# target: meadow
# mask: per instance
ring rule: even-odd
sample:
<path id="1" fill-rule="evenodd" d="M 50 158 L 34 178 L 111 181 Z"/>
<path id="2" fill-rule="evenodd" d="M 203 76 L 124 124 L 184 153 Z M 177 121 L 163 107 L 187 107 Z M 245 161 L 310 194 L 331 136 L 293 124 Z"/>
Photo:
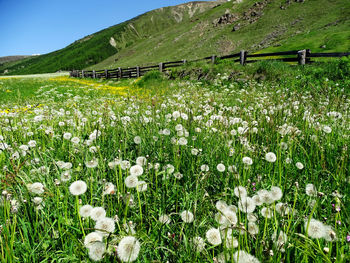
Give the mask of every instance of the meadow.
<path id="1" fill-rule="evenodd" d="M 170 74 L 170 79 L 166 79 L 158 73 L 150 73 L 140 79 L 117 81 L 82 79 L 72 79 L 66 76 L 39 78 L 0 78 L 0 256 L 1 262 L 230 262 L 350 262 L 349 169 L 349 76 L 341 70 L 350 70 L 348 61 L 321 67 L 307 66 L 301 71 L 283 65 L 284 75 L 273 65 L 264 63 L 253 67 L 260 68 L 255 74 L 264 74 L 264 79 L 245 78 L 237 80 L 227 73 L 208 70 L 214 76 L 212 80 L 179 79 Z"/>

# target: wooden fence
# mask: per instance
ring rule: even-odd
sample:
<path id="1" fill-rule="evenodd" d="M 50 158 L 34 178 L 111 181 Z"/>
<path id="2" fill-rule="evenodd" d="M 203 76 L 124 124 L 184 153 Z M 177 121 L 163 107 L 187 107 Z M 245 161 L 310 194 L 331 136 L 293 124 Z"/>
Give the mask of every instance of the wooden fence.
<path id="1" fill-rule="evenodd" d="M 158 70 L 162 72 L 168 68 L 179 67 L 192 62 L 207 61 L 215 64 L 217 60 L 233 59 L 234 62 L 239 62 L 242 66 L 248 63 L 252 63 L 263 60 L 291 62 L 298 62 L 299 65 L 303 65 L 314 62 L 311 58 L 340 57 L 350 56 L 350 52 L 344 53 L 312 53 L 309 49 L 307 49 L 296 51 L 287 51 L 271 53 L 254 54 L 250 54 L 246 51 L 243 50 L 238 53 L 219 57 L 215 55 L 203 58 L 189 61 L 185 60 L 166 62 L 162 62 L 156 65 L 141 67 L 138 66 L 134 67 L 110 69 L 86 71 L 82 70 L 74 70 L 70 72 L 70 77 L 85 78 L 101 78 L 110 79 L 133 78 L 137 78 L 144 75 L 150 71 Z"/>

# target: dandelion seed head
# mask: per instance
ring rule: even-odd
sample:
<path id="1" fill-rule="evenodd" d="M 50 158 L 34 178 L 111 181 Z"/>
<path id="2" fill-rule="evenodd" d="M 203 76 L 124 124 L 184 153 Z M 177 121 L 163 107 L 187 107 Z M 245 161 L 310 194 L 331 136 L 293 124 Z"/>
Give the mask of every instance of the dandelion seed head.
<path id="1" fill-rule="evenodd" d="M 79 180 L 74 182 L 70 185 L 69 190 L 72 195 L 78 196 L 84 194 L 87 190 L 87 184 L 83 181 Z"/>
<path id="2" fill-rule="evenodd" d="M 209 243 L 215 246 L 220 245 L 222 242 L 221 235 L 219 229 L 214 228 L 210 228 L 206 233 L 206 238 Z"/>
<path id="3" fill-rule="evenodd" d="M 139 242 L 135 237 L 131 236 L 127 236 L 122 239 L 118 245 L 117 250 L 117 254 L 119 258 L 122 262 L 132 262 L 136 260 L 139 254 L 141 247 Z"/>

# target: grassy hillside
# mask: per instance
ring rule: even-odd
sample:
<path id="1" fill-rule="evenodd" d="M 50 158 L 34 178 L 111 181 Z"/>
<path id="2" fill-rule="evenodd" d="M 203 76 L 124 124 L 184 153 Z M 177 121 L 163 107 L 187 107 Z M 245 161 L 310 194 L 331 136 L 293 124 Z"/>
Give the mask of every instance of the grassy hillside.
<path id="1" fill-rule="evenodd" d="M 232 53 L 242 49 L 254 52 L 265 50 L 288 50 L 304 48 L 308 48 L 314 51 L 350 51 L 350 2 L 342 0 L 306 0 L 302 2 L 279 0 L 244 0 L 240 3 L 232 2 L 192 2 L 178 6 L 163 8 L 151 11 L 133 19 L 91 35 L 75 42 L 66 48 L 38 57 L 27 60 L 8 68 L 10 74 L 23 74 L 75 69 L 99 69 L 150 64 L 177 59 L 187 59 L 198 58 L 214 54 L 222 55 Z M 0 72 L 4 71 L 5 67 L 0 67 Z"/>

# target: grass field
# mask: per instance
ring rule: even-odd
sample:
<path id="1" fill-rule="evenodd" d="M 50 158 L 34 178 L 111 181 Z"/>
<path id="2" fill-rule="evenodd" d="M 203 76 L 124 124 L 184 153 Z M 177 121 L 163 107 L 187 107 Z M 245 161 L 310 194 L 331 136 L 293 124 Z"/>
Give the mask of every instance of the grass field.
<path id="1" fill-rule="evenodd" d="M 261 82 L 249 77 L 237 81 L 224 72 L 218 74 L 214 69 L 208 69 L 214 76 L 214 80 L 169 80 L 157 73 L 150 73 L 141 79 L 117 81 L 71 79 L 66 76 L 39 78 L 0 78 L 0 256 L 1 262 L 88 262 L 92 261 L 115 262 L 350 262 L 349 171 L 349 75 L 344 73 L 349 69 L 349 63 L 345 61 L 324 66 L 307 66 L 303 69 L 264 63 L 235 69 L 245 75 L 264 74 L 267 78 Z"/>

